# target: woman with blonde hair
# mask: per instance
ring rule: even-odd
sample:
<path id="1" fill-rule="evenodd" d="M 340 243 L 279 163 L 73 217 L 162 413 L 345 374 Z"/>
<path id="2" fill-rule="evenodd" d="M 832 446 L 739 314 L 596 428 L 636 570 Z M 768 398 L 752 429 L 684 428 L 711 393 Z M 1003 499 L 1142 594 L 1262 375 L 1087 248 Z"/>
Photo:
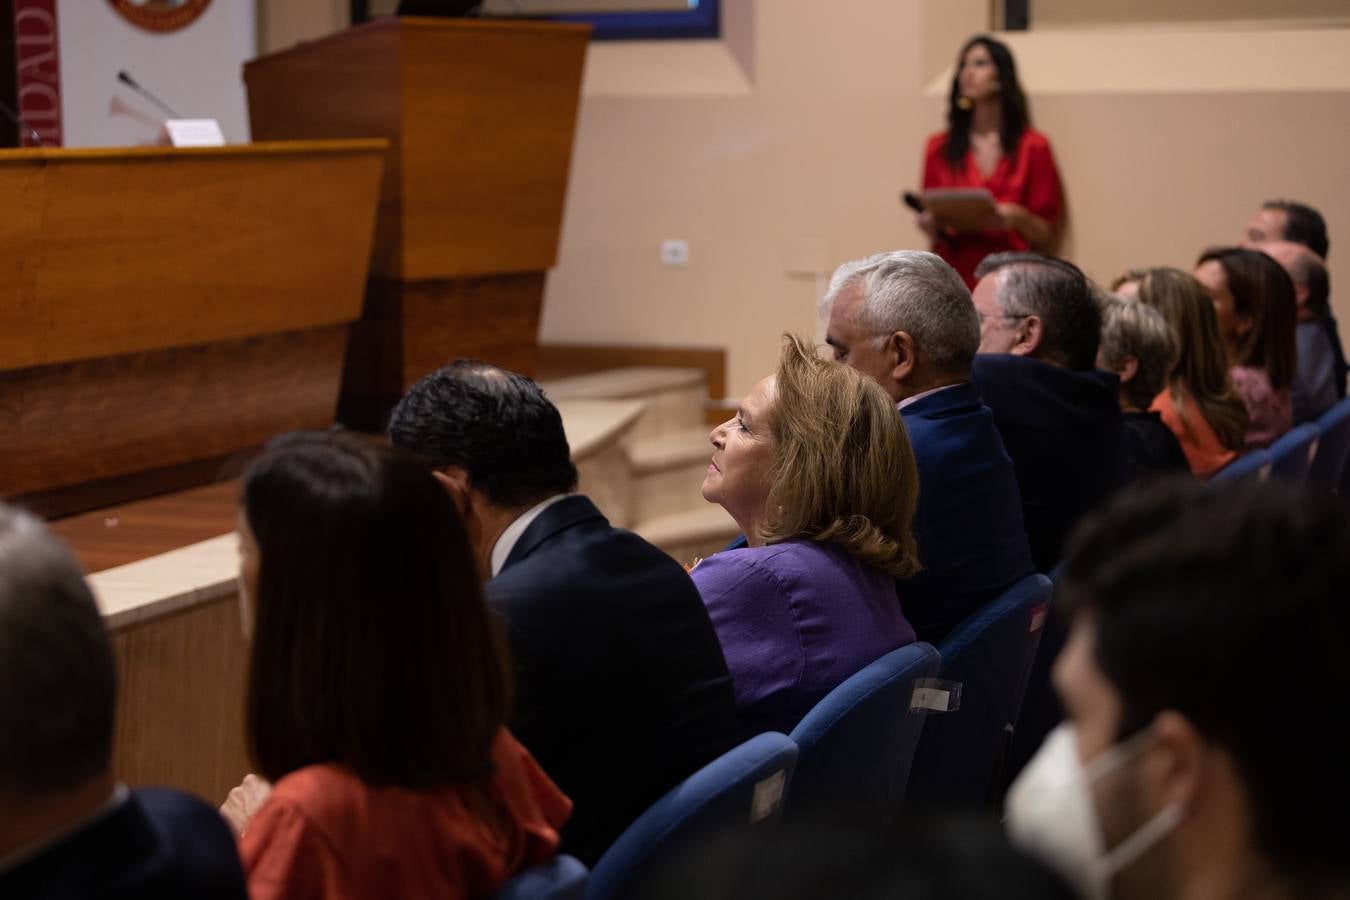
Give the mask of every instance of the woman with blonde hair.
<path id="1" fill-rule="evenodd" d="M 767 730 L 789 731 L 829 691 L 883 654 L 915 641 L 914 631 L 902 613 L 893 580 L 913 574 L 920 567 L 911 527 L 918 499 L 917 469 L 909 440 L 892 401 L 874 380 L 840 363 L 822 359 L 807 341 L 786 335 L 777 372 L 758 383 L 743 400 L 735 416 L 712 431 L 713 454 L 702 489 L 705 499 L 724 506 L 745 533 L 748 546 L 716 554 L 691 572 L 720 639 L 733 680 L 741 732 L 747 736 Z"/>
<path id="2" fill-rule="evenodd" d="M 1179 352 L 1166 386 L 1153 401 L 1149 409 L 1157 412 L 1176 436 L 1194 475 L 1207 477 L 1233 460 L 1244 447 L 1248 413 L 1229 376 L 1226 351 L 1219 334 L 1217 317 L 1208 292 L 1194 277 L 1178 269 L 1160 267 L 1133 271 L 1116 280 L 1114 287 L 1118 293 L 1136 295 L 1139 301 L 1160 311 L 1176 333 Z"/>

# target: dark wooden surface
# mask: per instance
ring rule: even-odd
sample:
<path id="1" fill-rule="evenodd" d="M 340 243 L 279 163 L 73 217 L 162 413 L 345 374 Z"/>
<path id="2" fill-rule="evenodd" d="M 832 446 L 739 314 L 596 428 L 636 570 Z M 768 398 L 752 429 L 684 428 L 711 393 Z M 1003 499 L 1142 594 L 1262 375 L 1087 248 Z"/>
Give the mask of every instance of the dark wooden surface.
<path id="1" fill-rule="evenodd" d="M 536 367 L 537 338 L 544 288 L 544 272 L 474 278 L 409 282 L 373 279 L 369 284 L 363 318 L 352 327 L 338 417 L 346 426 L 374 431 L 383 430 L 389 412 L 408 387 L 423 376 L 460 357 L 474 358 L 532 376 Z"/>
<path id="2" fill-rule="evenodd" d="M 110 507 L 50 522 L 50 529 L 69 544 L 88 574 L 150 557 L 230 532 L 235 528 L 238 484 L 233 480 Z"/>
<path id="3" fill-rule="evenodd" d="M 0 497 L 25 496 L 187 462 L 212 459 L 261 445 L 278 433 L 303 428 L 325 428 L 333 422 L 347 330 L 343 324 L 319 329 L 32 368 L 0 373 L 0 489 Z"/>

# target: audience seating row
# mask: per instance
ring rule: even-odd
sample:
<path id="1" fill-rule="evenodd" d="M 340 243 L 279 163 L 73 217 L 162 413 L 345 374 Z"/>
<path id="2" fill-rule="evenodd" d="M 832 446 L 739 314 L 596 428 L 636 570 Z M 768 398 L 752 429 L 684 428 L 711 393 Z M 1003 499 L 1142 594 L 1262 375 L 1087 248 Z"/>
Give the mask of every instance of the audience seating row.
<path id="1" fill-rule="evenodd" d="M 603 900 L 640 894 L 639 886 L 696 839 L 747 829 L 774 828 L 784 816 L 813 822 L 877 824 L 892 821 L 913 807 L 981 807 L 998 781 L 1000 760 L 1018 713 L 1050 601 L 1051 583 L 1044 575 L 1030 575 L 957 628 L 938 649 L 920 641 L 884 655 L 832 691 L 788 735 L 763 733 L 721 756 L 669 792 L 637 819 L 595 865 L 587 880 L 581 863 L 565 857 L 519 875 L 498 893 L 499 900 L 514 900 L 527 896 L 563 900 Z"/>
<path id="2" fill-rule="evenodd" d="M 1344 497 L 1350 495 L 1350 397 L 1339 402 L 1314 422 L 1305 423 L 1292 429 L 1271 445 L 1269 449 L 1249 451 L 1212 476 L 1215 482 L 1228 483 L 1249 480 L 1261 481 L 1273 477 L 1298 485 L 1308 484 L 1337 492 Z"/>

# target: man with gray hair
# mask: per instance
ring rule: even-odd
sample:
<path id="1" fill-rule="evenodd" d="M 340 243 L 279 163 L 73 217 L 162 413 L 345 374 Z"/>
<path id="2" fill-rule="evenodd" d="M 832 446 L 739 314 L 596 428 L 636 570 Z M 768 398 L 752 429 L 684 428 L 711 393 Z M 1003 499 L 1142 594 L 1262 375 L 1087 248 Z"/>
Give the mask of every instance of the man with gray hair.
<path id="1" fill-rule="evenodd" d="M 1027 531 L 1038 572 L 1050 572 L 1058 564 L 1067 535 L 1082 515 L 1096 507 L 1125 482 L 1123 419 L 1119 405 L 1119 377 L 1095 368 L 1102 325 L 1092 282 L 1073 263 L 1032 253 L 1011 252 L 990 255 L 979 265 L 973 299 L 981 324 L 980 348 L 971 374 L 992 412 L 1017 473 Z"/>
<path id="2" fill-rule="evenodd" d="M 1033 569 L 1014 470 L 993 420 L 969 374 L 980 339 L 980 325 L 968 290 L 955 270 L 932 252 L 895 250 L 845 264 L 837 270 L 821 306 L 828 322 L 826 339 L 838 360 L 875 379 L 896 402 L 910 438 L 919 471 L 920 497 L 914 525 L 923 571 L 896 585 L 903 609 L 920 639 L 934 643 Z"/>
<path id="3" fill-rule="evenodd" d="M 115 660 L 98 610 L 75 559 L 34 517 L 0 503 L 0 898 L 88 898 L 171 897 L 246 898 L 246 890 L 233 836 L 217 811 L 194 798 L 169 790 L 129 790 L 114 780 L 110 765 L 116 689 Z"/>

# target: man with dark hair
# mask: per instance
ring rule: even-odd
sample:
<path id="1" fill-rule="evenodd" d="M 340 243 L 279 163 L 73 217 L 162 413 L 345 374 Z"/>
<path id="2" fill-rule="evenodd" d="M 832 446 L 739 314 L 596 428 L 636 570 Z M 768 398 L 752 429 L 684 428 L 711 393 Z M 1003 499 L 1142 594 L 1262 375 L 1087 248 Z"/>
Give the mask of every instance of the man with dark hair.
<path id="1" fill-rule="evenodd" d="M 186 795 L 166 790 L 129 790 L 115 780 L 110 765 L 117 679 L 111 647 L 95 602 L 72 555 L 33 517 L 0 503 L 0 898 L 89 898 L 177 897 L 246 898 L 246 889 L 232 834 L 214 809 Z"/>
<path id="2" fill-rule="evenodd" d="M 1058 865 L 1094 898 L 1261 898 L 1350 896 L 1350 861 L 1341 824 L 1350 801 L 1350 733 L 1337 721 L 1350 689 L 1342 637 L 1350 631 L 1350 606 L 1343 601 L 1350 575 L 1350 509 L 1330 497 L 1302 494 L 1284 483 L 1212 486 L 1177 481 L 1121 497 L 1077 532 L 1057 587 L 1058 600 L 1072 617 L 1071 636 L 1054 674 L 1070 720 L 1048 740 L 1008 796 L 1008 822 L 1014 838 Z"/>
<path id="3" fill-rule="evenodd" d="M 1248 223 L 1243 244 L 1261 249 L 1260 244 L 1272 241 L 1290 241 L 1307 247 L 1325 264 L 1329 248 L 1329 239 L 1324 218 L 1315 208 L 1295 201 L 1278 199 L 1266 201 Z M 1334 382 L 1337 398 L 1342 400 L 1346 395 L 1347 375 L 1350 371 L 1350 364 L 1346 359 L 1336 320 L 1328 302 L 1317 313 L 1315 320 L 1325 333 L 1333 355 Z"/>
<path id="4" fill-rule="evenodd" d="M 696 588 L 678 563 L 634 534 L 611 526 L 588 498 L 573 493 L 578 482 L 559 412 L 532 379 L 480 362 L 460 360 L 430 374 L 414 385 L 393 411 L 388 432 L 394 444 L 421 455 L 456 502 L 473 545 L 489 602 L 505 621 L 516 668 L 516 705 L 510 728 L 576 805 L 563 833 L 563 850 L 592 865 L 627 825 L 671 787 L 731 747 L 735 737 L 735 699 L 722 650 Z"/>
<path id="5" fill-rule="evenodd" d="M 971 615 L 1033 570 L 1016 476 L 991 412 L 970 379 L 971 366 L 980 340 L 980 324 L 968 290 L 957 271 L 934 254 L 921 251 L 894 251 L 847 263 L 837 269 L 821 306 L 828 320 L 826 340 L 837 359 L 877 380 L 896 404 L 910 438 L 920 477 L 919 503 L 913 527 L 923 569 L 896 584 L 905 615 L 921 640 L 937 644 Z"/>
<path id="6" fill-rule="evenodd" d="M 993 414 L 1017 473 L 1033 559 L 1039 571 L 1049 572 L 1058 562 L 1066 536 L 1080 517 L 1099 504 L 1125 480 L 1122 418 L 1118 402 L 1118 376 L 1095 369 L 1102 322 L 1090 280 L 1072 263 L 1031 253 L 1013 252 L 990 255 L 979 265 L 973 299 L 981 324 L 981 340 L 972 377 Z"/>
<path id="7" fill-rule="evenodd" d="M 1246 237 L 1247 242 L 1255 243 L 1274 240 L 1287 240 L 1305 245 L 1324 260 L 1328 257 L 1329 241 L 1325 220 L 1317 209 L 1299 202 L 1285 199 L 1273 199 L 1265 202 L 1248 223 Z"/>

